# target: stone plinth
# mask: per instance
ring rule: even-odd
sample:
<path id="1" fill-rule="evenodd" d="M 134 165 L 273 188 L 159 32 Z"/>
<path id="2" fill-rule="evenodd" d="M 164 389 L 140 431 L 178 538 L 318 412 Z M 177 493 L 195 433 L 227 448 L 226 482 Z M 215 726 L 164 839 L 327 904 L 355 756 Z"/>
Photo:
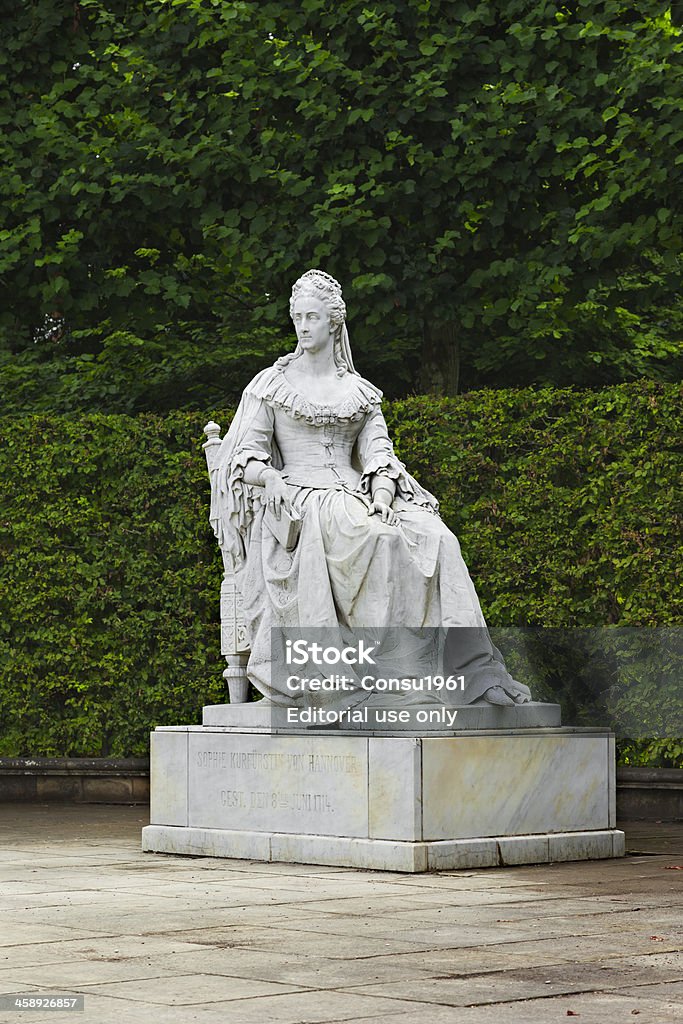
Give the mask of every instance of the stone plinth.
<path id="1" fill-rule="evenodd" d="M 143 830 L 143 849 L 155 852 L 322 864 L 411 872 L 623 856 L 624 836 L 615 829 L 614 739 L 607 731 L 595 729 L 548 728 L 464 731 L 442 735 L 417 736 L 340 733 L 283 735 L 207 725 L 159 728 L 152 735 L 151 768 L 151 824 Z"/>

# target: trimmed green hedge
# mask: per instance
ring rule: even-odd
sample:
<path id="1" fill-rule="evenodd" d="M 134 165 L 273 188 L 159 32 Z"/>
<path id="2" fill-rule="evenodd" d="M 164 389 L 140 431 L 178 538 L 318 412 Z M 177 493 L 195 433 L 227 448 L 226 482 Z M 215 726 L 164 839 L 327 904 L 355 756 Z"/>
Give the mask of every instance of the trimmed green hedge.
<path id="1" fill-rule="evenodd" d="M 386 412 L 397 448 L 419 478 L 440 498 L 443 516 L 458 536 L 488 618 L 495 625 L 579 626 L 617 624 L 626 626 L 665 625 L 680 621 L 682 573 L 681 542 L 683 517 L 679 500 L 683 419 L 681 386 L 642 382 L 594 391 L 550 390 L 481 391 L 438 402 L 418 398 L 394 403 Z"/>
<path id="2" fill-rule="evenodd" d="M 202 449 L 205 414 L 178 413 L 167 416 L 37 416 L 0 420 L 0 755 L 124 756 L 145 753 L 153 726 L 198 721 L 202 704 L 224 700 L 218 619 L 221 562 L 208 521 L 208 483 Z M 675 498 L 682 465 L 675 445 L 681 434 L 681 387 L 646 382 L 590 392 L 542 390 L 479 392 L 442 400 L 419 397 L 387 405 L 386 413 L 399 454 L 418 478 L 441 499 L 444 517 L 459 537 L 489 621 L 495 625 L 663 625 L 678 622 L 681 587 L 681 514 Z M 231 414 L 214 410 L 212 414 L 225 429 Z"/>

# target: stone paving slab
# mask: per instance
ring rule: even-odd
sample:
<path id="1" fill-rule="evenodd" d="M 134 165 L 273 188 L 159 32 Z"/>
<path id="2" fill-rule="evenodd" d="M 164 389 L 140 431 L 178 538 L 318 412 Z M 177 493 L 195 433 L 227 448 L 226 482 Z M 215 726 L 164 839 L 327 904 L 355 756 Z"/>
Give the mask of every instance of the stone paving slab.
<path id="1" fill-rule="evenodd" d="M 157 1007 L 176 1006 L 204 1006 L 236 1000 L 255 999 L 259 997 L 275 997 L 306 990 L 299 986 L 224 975 L 205 975 L 200 969 L 199 973 L 184 974 L 176 971 L 164 974 L 113 981 L 109 980 L 72 982 L 69 987 L 72 991 L 92 995 L 107 995 L 128 1002 L 152 1004 Z M 381 998 L 382 994 L 378 993 L 376 998 Z"/>
<path id="2" fill-rule="evenodd" d="M 157 979 L 175 974 L 177 964 L 169 965 L 167 958 L 156 958 L 153 962 L 144 957 L 119 959 L 115 956 L 109 959 L 61 960 L 50 964 L 44 963 L 20 967 L 14 966 L 8 969 L 0 970 L 0 981 L 7 976 L 13 984 L 30 988 L 45 985 L 51 988 L 63 986 L 66 992 L 81 986 L 133 980 Z M 197 962 L 197 974 L 201 973 L 202 964 Z"/>
<path id="3" fill-rule="evenodd" d="M 249 913 L 234 916 L 234 924 L 228 933 L 224 928 L 211 928 L 207 916 L 207 927 L 201 931 L 177 930 L 182 940 L 217 944 L 227 941 L 256 948 L 278 950 L 282 931 L 289 942 L 296 941 L 304 948 L 324 950 L 324 955 L 345 956 L 355 948 L 364 950 L 358 955 L 372 955 L 380 951 L 405 952 L 410 946 L 428 949 L 469 947 L 496 944 L 503 939 L 507 942 L 518 942 L 533 938 L 540 942 L 566 936 L 570 939 L 586 936 L 608 936 L 611 928 L 615 933 L 623 933 L 626 941 L 651 943 L 650 936 L 658 922 L 634 921 L 630 912 L 620 914 L 547 918 L 536 920 L 507 921 L 504 917 L 489 924 L 463 920 L 461 916 L 453 922 L 446 907 L 437 922 L 422 922 L 418 919 L 410 924 L 397 915 L 381 915 L 376 918 L 344 917 L 339 915 L 319 917 L 309 916 L 296 909 L 287 917 L 280 915 L 263 927 L 250 927 L 245 919 Z M 671 946 L 681 935 L 660 937 Z M 673 913 L 671 928 L 681 919 Z M 498 911 L 502 915 L 507 911 L 504 906 Z M 606 922 L 607 915 L 614 919 Z"/>
<path id="4" fill-rule="evenodd" d="M 0 805 L 0 992 L 84 993 L 86 1010 L 72 1018 L 80 1024 L 269 1024 L 340 1024 L 347 1021 L 390 1024 L 552 1024 L 576 1013 L 580 1022 L 662 1024 L 683 1021 L 683 870 L 683 827 L 634 827 L 636 855 L 613 861 L 463 871 L 421 876 L 333 868 L 141 854 L 139 846 L 144 807 Z M 45 1024 L 47 1016 L 30 1011 L 0 1015 L 1 1023 Z"/>
<path id="5" fill-rule="evenodd" d="M 451 921 L 460 917 L 470 921 L 473 906 L 476 906 L 478 919 L 498 921 L 501 911 L 508 917 L 516 919 L 535 918 L 555 913 L 578 915 L 593 913 L 623 912 L 625 908 L 623 901 L 614 900 L 597 903 L 594 897 L 575 897 L 551 899 L 530 893 L 530 898 L 502 896 L 499 900 L 491 899 L 489 894 L 487 900 L 462 898 L 466 894 L 451 892 L 446 895 L 441 892 L 437 894 L 414 894 L 383 897 L 381 904 L 363 897 L 348 896 L 323 900 L 307 900 L 300 904 L 301 912 L 311 915 L 337 917 L 359 916 L 365 917 L 369 909 L 375 917 L 391 916 L 408 923 L 413 919 L 419 918 L 424 921 L 439 922 L 439 915 L 447 912 Z"/>
<path id="6" fill-rule="evenodd" d="M 179 940 L 219 948 L 230 948 L 236 946 L 278 953 L 283 947 L 289 950 L 295 948 L 305 955 L 327 957 L 338 962 L 366 957 L 384 956 L 418 950 L 437 948 L 439 942 L 413 940 L 409 938 L 399 939 L 388 937 L 367 936 L 355 933 L 345 935 L 335 931 L 327 933 L 312 932 L 303 927 L 276 928 L 272 927 L 228 927 L 221 929 L 204 929 L 177 933 Z"/>
<path id="7" fill-rule="evenodd" d="M 310 988 L 326 988 L 345 989 L 364 983 L 370 984 L 405 980 L 405 970 L 400 957 L 382 956 L 353 959 L 353 971 L 344 971 L 344 965 L 324 957 L 304 956 L 298 953 L 274 954 L 270 952 L 234 947 L 215 949 L 210 947 L 202 950 L 178 955 L 173 958 L 174 965 L 181 971 L 225 975 L 269 981 Z M 423 968 L 413 967 L 411 973 L 415 976 L 429 978 L 434 973 L 431 965 L 426 964 Z M 163 963 L 163 958 L 152 958 L 150 964 Z"/>
<path id="8" fill-rule="evenodd" d="M 422 1004 L 414 1016 L 401 1014 L 366 1018 L 357 1024 L 573 1024 L 606 1024 L 679 1024 L 683 1018 L 680 1009 L 668 1001 L 650 999 L 646 1002 L 641 998 L 608 993 L 590 993 L 529 1000 L 520 1002 L 471 1007 L 433 1006 Z"/>
<path id="9" fill-rule="evenodd" d="M 158 955 L 166 961 L 183 952 L 197 952 L 197 944 L 183 942 L 172 936 L 144 936 L 137 934 L 126 936 L 90 936 L 84 940 L 68 940 L 57 942 L 46 940 L 30 944 L 17 944 L 0 947 L 0 979 L 5 970 L 12 968 L 64 963 L 86 959 L 91 962 L 103 960 L 113 962 L 133 962 L 137 959 Z"/>
<path id="10" fill-rule="evenodd" d="M 637 987 L 621 989 L 622 994 L 643 998 L 652 999 L 673 1004 L 679 1015 L 679 1019 L 683 1019 L 683 980 L 643 985 Z"/>
<path id="11" fill-rule="evenodd" d="M 646 986 L 648 995 L 653 994 L 656 986 L 659 999 L 673 997 L 675 985 L 683 985 L 683 981 L 679 981 L 683 968 L 681 962 L 664 967 L 660 966 L 655 974 L 648 962 L 625 965 L 622 960 L 614 964 L 566 964 L 511 968 L 501 971 L 472 976 L 459 976 L 437 975 L 427 979 L 354 986 L 347 991 L 362 994 L 409 998 L 431 1004 L 435 1003 L 463 1007 L 475 1003 L 480 1005 L 504 1003 L 510 1000 L 527 1000 L 562 994 L 571 994 L 601 990 L 621 989 L 630 994 L 639 994 L 639 986 Z M 655 986 L 656 977 L 663 978 L 662 982 Z"/>

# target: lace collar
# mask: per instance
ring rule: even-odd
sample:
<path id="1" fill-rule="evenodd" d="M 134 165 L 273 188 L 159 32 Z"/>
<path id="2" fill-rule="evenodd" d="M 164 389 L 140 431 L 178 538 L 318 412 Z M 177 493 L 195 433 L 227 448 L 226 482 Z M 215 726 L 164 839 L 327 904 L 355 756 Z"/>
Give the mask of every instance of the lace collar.
<path id="1" fill-rule="evenodd" d="M 348 394 L 338 403 L 328 404 L 318 403 L 310 399 L 291 384 L 285 376 L 282 368 L 277 363 L 257 376 L 248 387 L 247 391 L 272 406 L 281 409 L 293 418 L 316 424 L 344 421 L 356 421 L 362 419 L 377 406 L 381 404 L 382 392 L 368 381 L 356 374 L 352 374 L 353 386 Z"/>

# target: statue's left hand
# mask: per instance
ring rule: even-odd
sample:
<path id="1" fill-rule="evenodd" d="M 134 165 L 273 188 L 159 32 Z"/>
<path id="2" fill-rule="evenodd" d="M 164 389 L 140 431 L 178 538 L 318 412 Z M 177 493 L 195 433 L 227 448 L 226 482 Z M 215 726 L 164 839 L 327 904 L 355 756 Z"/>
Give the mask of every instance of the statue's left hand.
<path id="1" fill-rule="evenodd" d="M 389 505 L 381 501 L 373 501 L 370 506 L 368 511 L 368 515 L 378 514 L 383 522 L 389 525 L 397 526 L 401 523 L 399 517 Z"/>

